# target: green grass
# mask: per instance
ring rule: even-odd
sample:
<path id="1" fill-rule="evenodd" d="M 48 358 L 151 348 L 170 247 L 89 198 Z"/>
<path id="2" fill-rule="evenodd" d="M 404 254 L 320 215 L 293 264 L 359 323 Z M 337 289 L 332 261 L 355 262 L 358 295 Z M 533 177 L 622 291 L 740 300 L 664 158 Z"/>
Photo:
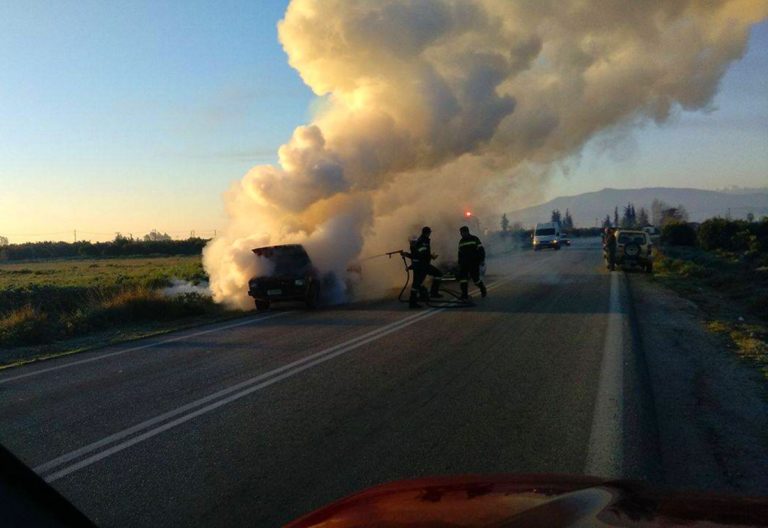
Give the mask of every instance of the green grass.
<path id="1" fill-rule="evenodd" d="M 92 259 L 74 260 L 68 259 L 12 263 L 0 263 L 0 291 L 14 288 L 53 285 L 57 287 L 108 287 L 125 284 L 129 284 L 151 287 L 165 286 L 172 277 L 190 281 L 199 281 L 207 279 L 199 256 L 181 256 L 177 257 Z"/>
<path id="2" fill-rule="evenodd" d="M 110 342 L 119 339 L 119 335 L 132 336 L 161 331 L 163 327 L 178 326 L 179 322 L 227 317 L 232 315 L 205 296 L 194 294 L 172 297 L 164 295 L 162 291 L 174 278 L 198 283 L 207 279 L 199 256 L 181 256 L 177 257 L 57 260 L 0 264 L 0 364 L 46 355 L 71 348 L 67 343 L 85 337 L 108 333 Z"/>

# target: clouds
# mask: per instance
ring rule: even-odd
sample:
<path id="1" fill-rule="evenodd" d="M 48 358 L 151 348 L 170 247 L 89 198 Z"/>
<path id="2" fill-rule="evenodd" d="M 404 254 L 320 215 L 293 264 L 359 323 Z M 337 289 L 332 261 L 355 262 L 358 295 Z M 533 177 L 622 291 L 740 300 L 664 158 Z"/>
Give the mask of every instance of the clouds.
<path id="1" fill-rule="evenodd" d="M 327 100 L 311 124 L 299 127 L 279 152 L 280 165 L 255 167 L 229 195 L 230 227 L 211 246 L 208 255 L 258 232 L 265 243 L 301 240 L 345 226 L 338 234 L 356 241 L 330 268 L 343 269 L 343 260 L 377 237 L 377 211 L 394 211 L 425 199 L 435 214 L 452 211 L 460 200 L 484 201 L 498 197 L 499 181 L 530 171 L 531 164 L 545 167 L 578 151 L 595 133 L 648 120 L 663 122 L 678 108 L 689 110 L 707 108 L 728 65 L 744 53 L 750 25 L 767 15 L 767 4 L 741 0 L 698 2 L 592 0 L 584 2 L 480 0 L 426 0 L 374 2 L 363 0 L 293 0 L 279 26 L 279 36 L 291 64 L 316 94 Z M 245 303 L 239 288 L 216 291 L 218 267 L 214 257 L 205 257 L 216 299 Z M 354 226 L 339 220 L 342 215 L 352 215 Z"/>

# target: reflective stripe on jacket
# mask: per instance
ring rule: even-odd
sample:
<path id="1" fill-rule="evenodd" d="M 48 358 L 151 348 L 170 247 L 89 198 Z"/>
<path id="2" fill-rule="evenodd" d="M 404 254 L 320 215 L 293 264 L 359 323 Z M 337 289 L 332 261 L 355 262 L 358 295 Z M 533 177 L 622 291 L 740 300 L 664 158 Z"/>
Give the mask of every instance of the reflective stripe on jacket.
<path id="1" fill-rule="evenodd" d="M 482 243 L 478 237 L 473 235 L 469 235 L 466 237 L 462 237 L 459 242 L 458 247 L 458 260 L 459 264 L 479 264 L 485 262 L 485 251 Z"/>

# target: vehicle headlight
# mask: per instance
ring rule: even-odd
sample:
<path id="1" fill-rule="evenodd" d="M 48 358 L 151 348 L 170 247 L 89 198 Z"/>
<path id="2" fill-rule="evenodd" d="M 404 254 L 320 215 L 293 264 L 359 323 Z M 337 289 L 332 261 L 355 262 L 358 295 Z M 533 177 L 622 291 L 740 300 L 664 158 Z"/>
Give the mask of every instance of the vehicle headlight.
<path id="1" fill-rule="evenodd" d="M 303 279 L 298 279 L 296 280 L 295 281 L 295 285 L 298 286 L 303 286 L 305 282 Z"/>

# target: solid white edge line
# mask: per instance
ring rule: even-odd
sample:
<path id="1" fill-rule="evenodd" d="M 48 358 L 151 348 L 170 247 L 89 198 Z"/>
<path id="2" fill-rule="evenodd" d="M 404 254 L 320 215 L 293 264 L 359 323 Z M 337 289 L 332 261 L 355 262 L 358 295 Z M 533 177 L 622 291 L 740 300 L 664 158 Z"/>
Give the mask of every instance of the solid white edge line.
<path id="1" fill-rule="evenodd" d="M 0 384 L 6 383 L 17 380 L 71 367 L 92 362 L 110 358 L 124 354 L 158 346 L 229 329 L 237 327 L 264 321 L 288 314 L 290 312 L 282 312 L 259 317 L 252 317 L 245 321 L 241 321 L 223 326 L 218 326 L 215 328 L 196 332 L 139 346 L 133 347 L 80 360 L 68 362 L 67 363 L 11 377 L 0 379 Z"/>
<path id="2" fill-rule="evenodd" d="M 623 378 L 624 344 L 623 328 L 624 316 L 622 311 L 619 284 L 619 272 L 611 273 L 608 318 L 600 371 L 597 396 L 594 411 L 584 472 L 588 475 L 593 475 L 608 478 L 621 478 L 623 474 Z"/>
<path id="3" fill-rule="evenodd" d="M 447 308 L 434 308 L 409 316 L 347 341 L 316 353 L 237 384 L 158 416 L 140 423 L 63 455 L 34 468 L 37 473 L 42 473 L 112 443 L 206 403 L 268 378 L 275 376 L 267 381 L 204 407 L 94 455 L 45 477 L 46 481 L 51 482 L 149 438 L 196 417 L 272 384 L 385 336 L 445 310 Z M 488 292 L 512 280 L 507 278 L 495 282 L 487 287 Z M 290 372 L 280 373 L 293 368 Z"/>

